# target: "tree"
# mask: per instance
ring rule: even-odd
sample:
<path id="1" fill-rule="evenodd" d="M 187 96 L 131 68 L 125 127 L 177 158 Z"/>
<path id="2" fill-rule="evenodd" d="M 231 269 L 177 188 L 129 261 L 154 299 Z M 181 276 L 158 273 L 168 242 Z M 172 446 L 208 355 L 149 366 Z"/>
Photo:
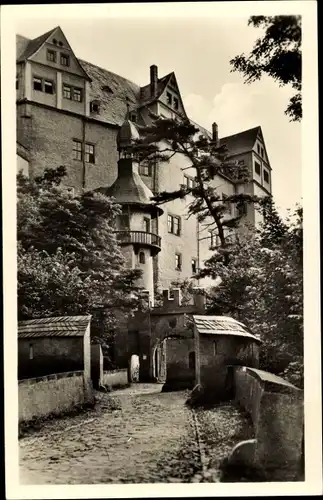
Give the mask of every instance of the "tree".
<path id="1" fill-rule="evenodd" d="M 291 98 L 284 113 L 290 117 L 291 121 L 300 121 L 302 117 L 302 96 L 301 92 L 302 84 L 302 67 L 301 44 L 302 39 L 301 22 L 301 16 L 251 16 L 248 21 L 248 25 L 265 29 L 263 36 L 257 39 L 249 55 L 242 54 L 235 57 L 229 62 L 232 66 L 232 71 L 238 71 L 242 73 L 246 83 L 251 83 L 261 79 L 262 75 L 267 75 L 278 81 L 280 86 L 291 85 L 296 92 Z"/>
<path id="2" fill-rule="evenodd" d="M 163 118 L 150 114 L 153 120 L 150 126 L 140 127 L 141 138 L 137 141 L 131 149 L 141 162 L 147 162 L 155 165 L 170 161 L 173 156 L 180 155 L 186 159 L 187 165 L 183 170 L 192 169 L 195 173 L 193 186 L 182 185 L 179 189 L 172 191 L 159 193 L 153 198 L 156 203 L 161 204 L 177 199 L 186 198 L 189 194 L 192 198 L 189 204 L 187 217 L 195 215 L 198 221 L 208 227 L 216 229 L 221 243 L 216 254 L 218 259 L 228 263 L 232 242 L 226 238 L 225 229 L 237 227 L 243 215 L 245 204 L 259 203 L 259 197 L 246 194 L 231 195 L 223 199 L 214 182 L 215 177 L 219 174 L 225 175 L 233 181 L 247 182 L 249 178 L 249 173 L 246 166 L 230 160 L 227 146 L 219 144 L 219 141 L 204 135 L 185 116 L 180 119 Z M 226 216 L 229 203 L 236 206 L 238 215 L 234 217 Z"/>
<path id="3" fill-rule="evenodd" d="M 303 351 L 303 280 L 302 257 L 302 208 L 298 207 L 293 221 L 284 223 L 279 217 L 273 204 L 271 204 L 268 217 L 266 217 L 261 232 L 251 231 L 242 238 L 236 247 L 229 264 L 225 267 L 221 262 L 213 264 L 214 272 L 222 278 L 222 284 L 210 292 L 209 297 L 211 304 L 208 313 L 218 312 L 220 304 L 222 314 L 228 314 L 246 324 L 252 332 L 259 335 L 263 341 L 261 361 L 262 368 L 277 373 L 281 373 L 288 367 L 289 363 L 302 359 Z M 273 230 L 272 237 L 268 238 L 269 230 Z"/>
<path id="4" fill-rule="evenodd" d="M 18 174 L 17 236 L 18 240 L 18 308 L 19 320 L 35 317 L 71 314 L 93 314 L 92 333 L 101 337 L 111 336 L 116 326 L 114 312 L 117 308 L 129 313 L 137 306 L 139 289 L 134 285 L 141 272 L 137 270 L 126 269 L 122 253 L 113 233 L 115 219 L 121 209 L 112 200 L 98 193 L 84 192 L 76 198 L 59 186 L 65 172 L 47 170 L 42 177 L 30 180 Z"/>

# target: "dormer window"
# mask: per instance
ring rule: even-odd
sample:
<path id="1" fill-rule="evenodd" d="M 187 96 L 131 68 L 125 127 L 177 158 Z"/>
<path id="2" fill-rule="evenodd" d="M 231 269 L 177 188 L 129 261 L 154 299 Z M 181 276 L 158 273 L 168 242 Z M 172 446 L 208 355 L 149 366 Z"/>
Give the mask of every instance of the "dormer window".
<path id="1" fill-rule="evenodd" d="M 48 49 L 47 52 L 47 59 L 49 62 L 53 62 L 56 63 L 56 58 L 57 54 L 56 51 Z"/>
<path id="2" fill-rule="evenodd" d="M 134 122 L 135 124 L 137 121 L 137 117 L 136 113 L 130 113 L 130 121 Z"/>
<path id="3" fill-rule="evenodd" d="M 178 110 L 179 108 L 179 102 L 178 98 L 174 97 L 173 105 L 175 110 Z"/>
<path id="4" fill-rule="evenodd" d="M 90 104 L 90 112 L 93 113 L 99 114 L 100 112 L 100 102 L 98 101 L 92 101 Z"/>
<path id="5" fill-rule="evenodd" d="M 64 54 L 61 53 L 60 56 L 60 64 L 63 66 L 68 67 L 70 64 L 70 59 L 68 55 Z"/>
<path id="6" fill-rule="evenodd" d="M 172 105 L 172 94 L 168 92 L 166 94 L 167 104 Z"/>
<path id="7" fill-rule="evenodd" d="M 108 85 L 104 85 L 102 88 L 102 90 L 108 93 L 113 93 L 113 90 Z"/>

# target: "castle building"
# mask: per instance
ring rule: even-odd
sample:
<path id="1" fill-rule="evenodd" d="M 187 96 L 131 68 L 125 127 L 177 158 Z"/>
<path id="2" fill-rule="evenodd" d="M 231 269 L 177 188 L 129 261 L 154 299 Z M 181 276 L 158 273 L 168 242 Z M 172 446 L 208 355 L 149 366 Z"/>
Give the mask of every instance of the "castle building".
<path id="1" fill-rule="evenodd" d="M 32 40 L 17 35 L 16 95 L 17 101 L 17 169 L 30 176 L 38 175 L 46 168 L 66 167 L 65 186 L 76 194 L 82 190 L 99 190 L 116 197 L 124 210 L 119 222 L 119 237 L 130 266 L 139 267 L 145 269 L 143 285 L 147 290 L 168 288 L 173 281 L 192 277 L 212 253 L 210 249 L 217 241 L 217 234 L 198 222 L 195 217 L 186 218 L 189 198 L 170 201 L 160 211 L 150 201 L 152 194 L 177 189 L 184 184 L 191 186 L 194 181 L 194 169 L 190 170 L 186 159 L 176 154 L 166 165 L 141 165 L 128 156 L 123 141 L 132 140 L 138 136 L 137 126 L 151 124 L 151 113 L 163 117 L 187 116 L 175 73 L 159 77 L 157 65 L 150 66 L 150 81 L 143 87 L 107 70 L 77 58 L 60 27 L 56 28 Z M 213 124 L 212 133 L 195 124 L 203 134 L 228 146 L 231 158 L 248 166 L 251 181 L 239 184 L 220 174 L 212 181 L 223 196 L 244 192 L 261 196 L 271 194 L 271 168 L 260 126 L 226 137 L 219 137 L 217 124 Z M 247 206 L 244 219 L 255 226 L 261 221 L 261 217 L 252 206 Z M 235 206 L 228 204 L 228 216 L 234 215 Z"/>

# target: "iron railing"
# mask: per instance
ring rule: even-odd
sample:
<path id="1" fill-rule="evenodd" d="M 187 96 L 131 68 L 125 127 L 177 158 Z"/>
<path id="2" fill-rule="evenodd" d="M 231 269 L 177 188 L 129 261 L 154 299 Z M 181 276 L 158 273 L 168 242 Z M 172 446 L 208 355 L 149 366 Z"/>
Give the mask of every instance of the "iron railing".
<path id="1" fill-rule="evenodd" d="M 117 240 L 122 244 L 126 244 L 128 243 L 146 245 L 150 246 L 161 247 L 161 237 L 156 234 L 148 232 L 143 231 L 129 230 L 124 230 L 120 231 L 115 231 Z"/>

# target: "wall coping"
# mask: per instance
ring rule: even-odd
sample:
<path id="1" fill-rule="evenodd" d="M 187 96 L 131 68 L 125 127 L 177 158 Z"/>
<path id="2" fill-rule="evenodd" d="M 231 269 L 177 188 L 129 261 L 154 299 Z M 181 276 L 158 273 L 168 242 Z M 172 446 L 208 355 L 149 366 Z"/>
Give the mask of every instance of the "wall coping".
<path id="1" fill-rule="evenodd" d="M 104 372 L 102 373 L 107 374 L 122 373 L 127 372 L 129 371 L 126 368 L 124 369 L 107 370 L 102 371 Z"/>
<path id="2" fill-rule="evenodd" d="M 18 384 L 27 384 L 31 385 L 39 382 L 43 382 L 53 380 L 57 380 L 63 378 L 74 377 L 79 376 L 83 376 L 83 371 L 72 371 L 70 372 L 64 372 L 53 374 L 51 374 L 39 377 L 23 379 L 18 380 Z"/>
<path id="3" fill-rule="evenodd" d="M 243 366 L 237 365 L 230 365 L 233 369 L 246 372 L 261 382 L 263 389 L 268 392 L 291 393 L 296 393 L 294 392 L 302 393 L 303 391 L 281 377 L 266 371 L 250 367 Z"/>

